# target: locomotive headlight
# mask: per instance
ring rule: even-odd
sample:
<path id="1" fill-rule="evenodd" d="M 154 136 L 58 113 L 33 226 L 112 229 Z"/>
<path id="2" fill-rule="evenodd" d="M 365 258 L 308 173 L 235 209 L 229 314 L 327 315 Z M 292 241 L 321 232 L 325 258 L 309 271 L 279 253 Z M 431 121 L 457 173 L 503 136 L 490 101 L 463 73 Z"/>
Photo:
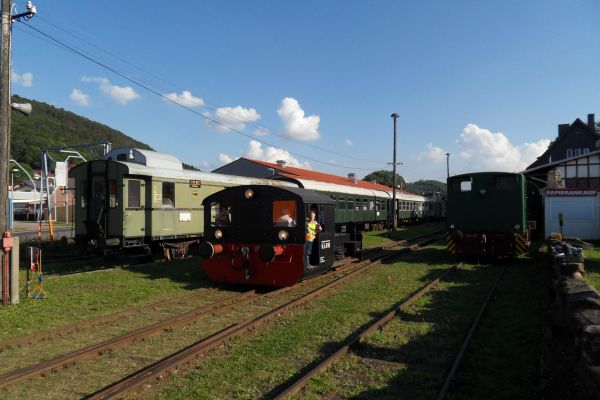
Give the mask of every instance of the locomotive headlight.
<path id="1" fill-rule="evenodd" d="M 288 231 L 284 230 L 282 230 L 278 232 L 278 237 L 280 241 L 284 241 L 288 239 L 289 235 Z"/>
<path id="2" fill-rule="evenodd" d="M 455 229 L 455 225 L 453 224 L 451 224 L 450 227 L 450 229 Z"/>
<path id="3" fill-rule="evenodd" d="M 214 233 L 214 237 L 218 240 L 222 239 L 223 235 L 223 233 L 220 229 L 216 229 Z"/>
<path id="4" fill-rule="evenodd" d="M 486 189 L 480 189 L 480 193 L 481 195 L 485 195 L 486 193 Z"/>
<path id="5" fill-rule="evenodd" d="M 245 190 L 244 194 L 245 198 L 249 200 L 253 198 L 254 194 L 254 191 L 250 188 L 249 188 Z"/>
<path id="6" fill-rule="evenodd" d="M 518 224 L 517 223 L 514 227 L 515 230 L 519 230 L 520 229 L 520 225 Z"/>

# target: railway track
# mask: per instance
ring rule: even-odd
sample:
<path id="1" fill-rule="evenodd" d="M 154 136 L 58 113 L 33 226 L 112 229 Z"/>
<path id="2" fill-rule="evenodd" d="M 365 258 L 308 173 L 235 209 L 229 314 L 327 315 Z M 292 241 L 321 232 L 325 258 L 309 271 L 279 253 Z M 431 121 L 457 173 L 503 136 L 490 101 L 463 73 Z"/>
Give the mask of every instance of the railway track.
<path id="1" fill-rule="evenodd" d="M 445 271 L 439 276 L 424 286 L 414 294 L 394 308 L 393 310 L 363 327 L 349 339 L 343 343 L 331 354 L 323 360 L 315 367 L 302 374 L 294 380 L 294 382 L 288 385 L 273 398 L 276 400 L 289 399 L 300 391 L 309 381 L 341 359 L 349 352 L 358 347 L 358 345 L 373 333 L 380 330 L 401 312 L 407 309 L 419 299 L 425 295 L 447 275 L 461 267 L 462 263 Z M 441 400 L 445 399 L 468 347 L 485 311 L 491 300 L 501 279 L 506 271 L 506 267 L 504 267 L 498 276 L 488 292 L 465 336 L 464 340 L 450 368 L 442 386 L 437 395 L 436 400 Z"/>
<path id="2" fill-rule="evenodd" d="M 405 253 L 415 250 L 417 246 L 427 244 L 438 239 L 439 233 L 416 243 L 412 246 L 397 250 L 373 260 L 363 262 L 349 272 L 340 274 L 336 279 L 278 307 L 261 315 L 247 319 L 237 324 L 228 327 L 179 351 L 112 384 L 90 395 L 85 399 L 107 399 L 120 397 L 147 382 L 161 378 L 188 363 L 205 355 L 217 347 L 233 338 L 243 334 L 274 318 L 300 306 L 364 272 L 383 261 L 391 259 Z M 277 292 L 290 288 L 284 288 L 271 293 Z"/>
<path id="3" fill-rule="evenodd" d="M 422 245 L 437 239 L 438 232 L 413 245 L 397 251 L 385 251 L 380 255 L 374 255 L 375 260 L 358 262 L 354 260 L 345 264 L 330 274 L 321 275 L 293 286 L 258 295 L 254 290 L 233 296 L 186 313 L 178 315 L 106 341 L 59 356 L 51 360 L 26 367 L 0 375 L 0 388 L 37 376 L 55 372 L 81 361 L 99 356 L 109 350 L 115 349 L 175 326 L 186 324 L 208 315 L 213 315 L 266 297 L 277 296 L 285 292 L 314 283 L 332 276 L 336 279 L 320 287 L 299 298 L 260 316 L 229 327 L 173 355 L 174 358 L 168 358 L 149 367 L 149 372 L 145 370 L 128 381 L 106 387 L 110 393 L 105 394 L 101 391 L 89 398 L 110 398 L 115 393 L 122 393 L 159 374 L 163 374 L 190 360 L 201 356 L 219 344 L 252 328 L 284 312 L 301 305 L 384 260 L 415 249 L 417 245 Z M 84 329 L 111 320 L 115 320 L 125 315 L 134 313 L 141 309 L 164 304 L 164 300 L 113 314 L 96 319 L 72 324 L 0 343 L 0 348 L 25 344 L 35 340 L 39 341 L 43 337 L 49 339 L 55 336 Z M 186 297 L 195 297 L 208 291 L 205 290 L 168 300 L 174 302 Z"/>

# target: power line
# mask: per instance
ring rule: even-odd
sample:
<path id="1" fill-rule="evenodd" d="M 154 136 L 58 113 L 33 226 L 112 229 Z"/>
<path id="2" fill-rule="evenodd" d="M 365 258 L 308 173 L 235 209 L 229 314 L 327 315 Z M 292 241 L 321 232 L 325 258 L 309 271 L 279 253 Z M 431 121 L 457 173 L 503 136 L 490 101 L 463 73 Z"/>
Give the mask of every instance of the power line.
<path id="1" fill-rule="evenodd" d="M 81 51 L 45 32 L 29 24 L 23 24 L 28 28 L 36 32 L 46 38 L 59 45 L 58 47 L 71 52 L 113 73 L 155 95 L 190 112 L 226 129 L 244 137 L 289 153 L 295 156 L 321 164 L 337 167 L 341 167 L 349 169 L 362 170 L 367 170 L 371 172 L 372 168 L 362 168 L 324 161 L 309 157 L 293 151 L 286 150 L 254 136 L 247 134 L 215 119 L 167 97 L 151 87 L 151 84 L 147 84 L 137 79 L 132 77 L 121 71 L 115 66 L 111 66 Z"/>
<path id="2" fill-rule="evenodd" d="M 164 78 L 140 66 L 135 64 L 113 52 L 103 48 L 80 36 L 88 34 L 80 31 L 79 35 L 71 32 L 67 29 L 45 18 L 40 17 L 41 20 L 72 37 L 95 48 L 96 49 L 125 63 L 140 71 L 152 76 L 172 88 L 183 91 L 186 90 L 179 85 L 168 81 Z M 382 166 L 383 162 L 379 161 L 375 161 L 331 150 L 328 150 L 328 153 L 346 158 Z M 251 126 L 257 129 L 266 129 L 273 132 L 269 127 L 249 121 L 240 120 L 235 114 L 227 111 L 228 115 L 232 118 L 246 125 Z M 218 108 L 223 109 L 223 105 L 203 97 L 204 107 L 216 112 Z M 290 138 L 299 144 L 316 150 L 323 151 L 322 146 L 313 145 L 294 138 Z M 146 81 L 141 81 L 150 86 L 157 87 Z M 208 104 L 211 104 L 215 107 L 210 107 Z M 109 64 L 106 60 L 102 60 L 106 63 Z M 102 59 L 96 56 L 97 59 Z"/>

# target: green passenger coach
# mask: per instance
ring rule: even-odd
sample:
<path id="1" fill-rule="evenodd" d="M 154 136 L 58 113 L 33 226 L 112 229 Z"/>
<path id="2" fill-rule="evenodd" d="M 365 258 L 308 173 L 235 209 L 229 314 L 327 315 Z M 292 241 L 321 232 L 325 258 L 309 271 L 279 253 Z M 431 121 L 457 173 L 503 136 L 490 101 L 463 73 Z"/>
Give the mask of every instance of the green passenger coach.
<path id="1" fill-rule="evenodd" d="M 448 192 L 447 215 L 448 233 L 447 238 L 448 250 L 452 253 L 468 256 L 510 257 L 519 255 L 525 252 L 530 243 L 531 230 L 527 222 L 526 195 L 526 180 L 524 174 L 500 172 L 484 172 L 458 175 L 448 178 Z"/>
<path id="2" fill-rule="evenodd" d="M 181 162 L 171 155 L 152 151 L 129 148 L 118 148 L 108 153 L 103 160 L 94 160 L 75 166 L 68 175 L 75 180 L 75 237 L 77 242 L 104 252 L 112 249 L 141 248 L 148 249 L 149 245 L 157 243 L 170 250 L 175 255 L 185 254 L 188 245 L 198 240 L 203 234 L 203 211 L 202 202 L 204 198 L 227 187 L 248 184 L 258 184 L 284 186 L 295 186 L 285 182 L 210 173 L 183 169 Z"/>

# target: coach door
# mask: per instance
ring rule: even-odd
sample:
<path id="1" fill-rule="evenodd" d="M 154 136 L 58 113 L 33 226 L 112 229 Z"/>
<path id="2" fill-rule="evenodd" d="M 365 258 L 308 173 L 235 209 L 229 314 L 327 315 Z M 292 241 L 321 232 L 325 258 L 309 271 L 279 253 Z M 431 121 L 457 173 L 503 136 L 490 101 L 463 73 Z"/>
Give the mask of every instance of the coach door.
<path id="1" fill-rule="evenodd" d="M 106 175 L 91 175 L 91 182 L 88 212 L 88 216 L 87 220 L 92 223 L 90 226 L 98 225 L 101 229 L 102 234 L 106 237 L 115 236 L 120 236 L 120 216 L 117 208 L 118 204 L 117 197 L 117 181 L 113 179 L 106 179 Z"/>
<path id="2" fill-rule="evenodd" d="M 125 178 L 123 181 L 123 234 L 124 238 L 131 238 L 142 237 L 146 235 L 145 228 L 145 182 L 140 179 Z"/>

